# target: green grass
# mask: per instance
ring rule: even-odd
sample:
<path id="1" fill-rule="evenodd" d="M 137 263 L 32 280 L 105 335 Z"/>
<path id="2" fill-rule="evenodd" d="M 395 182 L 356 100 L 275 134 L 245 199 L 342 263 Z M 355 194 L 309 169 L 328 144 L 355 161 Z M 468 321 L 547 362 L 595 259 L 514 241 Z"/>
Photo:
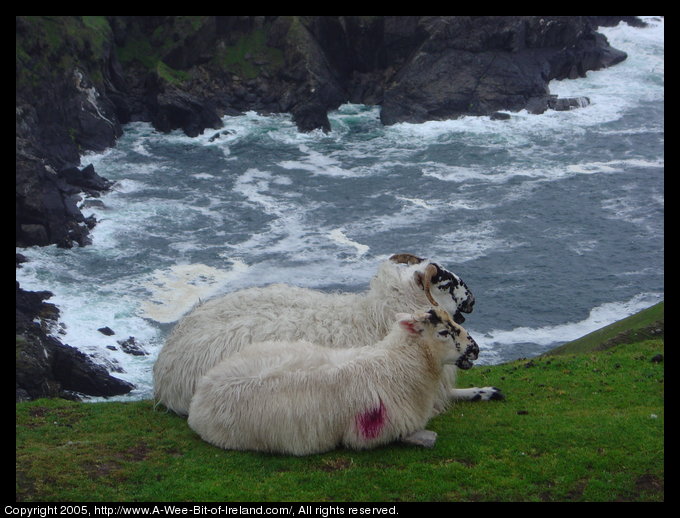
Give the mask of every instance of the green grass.
<path id="1" fill-rule="evenodd" d="M 431 501 L 664 501 L 664 363 L 650 360 L 664 351 L 663 338 L 618 344 L 608 349 L 541 357 L 494 366 L 481 366 L 461 373 L 458 386 L 493 385 L 502 388 L 507 397 L 505 401 L 460 403 L 431 421 L 429 427 L 440 435 L 434 449 L 424 449 L 396 444 L 369 451 L 340 450 L 302 458 L 220 450 L 204 442 L 188 428 L 185 420 L 143 401 L 128 403 L 79 403 L 60 400 L 41 400 L 17 405 L 16 468 L 16 499 L 22 501 L 354 501 L 366 502 Z"/>

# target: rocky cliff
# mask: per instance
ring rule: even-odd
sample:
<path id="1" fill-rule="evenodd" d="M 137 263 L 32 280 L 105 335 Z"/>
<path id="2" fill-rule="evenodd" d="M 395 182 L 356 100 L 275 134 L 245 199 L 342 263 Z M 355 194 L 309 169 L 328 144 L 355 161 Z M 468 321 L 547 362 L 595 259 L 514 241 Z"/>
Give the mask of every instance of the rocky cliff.
<path id="1" fill-rule="evenodd" d="M 221 126 L 221 116 L 249 110 L 290 113 L 301 131 L 330 130 L 327 112 L 346 102 L 380 105 L 382 123 L 413 122 L 525 109 L 538 114 L 548 109 L 566 109 L 585 104 L 587 100 L 557 100 L 547 90 L 550 79 L 582 77 L 587 71 L 613 65 L 626 58 L 625 53 L 612 48 L 596 30 L 599 23 L 612 24 L 629 17 L 460 17 L 252 16 L 142 17 L 108 16 L 34 17 L 16 17 L 16 244 L 20 247 L 54 244 L 63 247 L 88 245 L 88 232 L 97 221 L 81 212 L 82 195 L 97 196 L 112 186 L 89 166 L 83 167 L 79 160 L 84 151 L 100 151 L 114 145 L 126 122 L 147 120 L 161 133 L 181 128 L 190 137 Z M 18 344 L 44 342 L 22 328 L 17 324 Z"/>
<path id="2" fill-rule="evenodd" d="M 542 112 L 549 108 L 576 106 L 579 102 L 560 104 L 548 93 L 549 80 L 584 76 L 587 71 L 609 66 L 626 58 L 625 53 L 612 48 L 596 29 L 598 23 L 615 21 L 623 17 L 366 17 L 328 16 L 228 17 L 111 16 L 107 17 L 16 17 L 16 56 L 17 245 L 24 246 L 58 243 L 61 247 L 87 243 L 87 228 L 93 224 L 76 208 L 81 187 L 60 173 L 67 168 L 79 167 L 82 151 L 102 150 L 114 144 L 125 122 L 147 120 L 162 132 L 180 128 L 190 137 L 221 126 L 221 115 L 249 110 L 291 113 L 300 130 L 330 129 L 327 112 L 346 102 L 381 105 L 381 120 L 386 124 L 491 114 L 499 110 Z M 109 186 L 97 179 L 89 195 Z"/>

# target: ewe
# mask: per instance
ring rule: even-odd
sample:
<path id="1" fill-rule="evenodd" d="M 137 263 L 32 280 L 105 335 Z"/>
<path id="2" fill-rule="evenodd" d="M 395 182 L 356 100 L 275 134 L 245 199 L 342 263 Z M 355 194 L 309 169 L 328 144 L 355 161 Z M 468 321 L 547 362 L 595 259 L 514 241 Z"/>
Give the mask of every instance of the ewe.
<path id="1" fill-rule="evenodd" d="M 199 380 L 189 410 L 188 425 L 206 441 L 224 449 L 249 450 L 296 455 L 320 453 L 342 446 L 354 449 L 368 449 L 398 440 L 430 446 L 434 445 L 436 433 L 423 430 L 432 414 L 444 364 L 454 364 L 463 369 L 470 368 L 479 351 L 476 342 L 443 309 L 433 308 L 427 312 L 414 315 L 398 314 L 398 321 L 384 339 L 372 345 L 347 349 L 333 349 L 308 342 L 273 342 L 257 343 L 217 364 Z"/>
<path id="2" fill-rule="evenodd" d="M 198 305 L 178 322 L 167 339 L 153 368 L 155 400 L 180 415 L 186 415 L 198 379 L 220 361 L 256 342 L 279 340 L 291 341 L 306 340 L 326 347 L 345 348 L 377 342 L 389 333 L 395 313 L 421 311 L 426 307 L 439 306 L 448 311 L 457 323 L 465 321 L 461 312 L 469 313 L 473 309 L 474 297 L 466 285 L 458 276 L 436 264 L 410 254 L 398 254 L 381 263 L 368 291 L 363 293 L 329 293 L 282 284 L 239 290 Z M 499 390 L 493 387 L 454 389 L 456 366 L 447 366 L 435 406 L 437 413 L 445 410 L 450 399 L 497 399 L 503 397 Z"/>

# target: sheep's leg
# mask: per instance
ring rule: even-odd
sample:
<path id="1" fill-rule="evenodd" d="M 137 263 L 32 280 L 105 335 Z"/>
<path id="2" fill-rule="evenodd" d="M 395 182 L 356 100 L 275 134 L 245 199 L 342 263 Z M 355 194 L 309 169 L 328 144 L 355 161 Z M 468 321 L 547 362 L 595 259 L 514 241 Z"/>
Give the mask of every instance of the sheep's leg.
<path id="1" fill-rule="evenodd" d="M 401 439 L 401 442 L 412 445 L 420 446 L 428 448 L 434 447 L 437 437 L 437 433 L 432 431 L 425 430 L 421 430 L 416 432 L 405 438 Z"/>
<path id="2" fill-rule="evenodd" d="M 499 400 L 505 399 L 505 395 L 497 387 L 472 387 L 464 389 L 456 388 L 450 390 L 450 397 L 455 401 L 476 401 Z"/>

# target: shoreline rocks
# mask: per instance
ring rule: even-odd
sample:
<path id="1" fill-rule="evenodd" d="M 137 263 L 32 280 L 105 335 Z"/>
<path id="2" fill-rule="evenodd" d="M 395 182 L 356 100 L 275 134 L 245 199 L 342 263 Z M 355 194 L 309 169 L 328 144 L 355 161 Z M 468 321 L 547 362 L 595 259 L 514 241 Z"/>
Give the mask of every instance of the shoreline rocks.
<path id="1" fill-rule="evenodd" d="M 77 206 L 82 199 L 80 193 L 96 196 L 110 188 L 112 183 L 96 174 L 91 165 L 81 170 L 75 167 L 65 168 L 57 173 L 46 161 L 23 152 L 16 152 L 16 243 L 18 247 L 55 245 L 65 248 L 71 248 L 74 244 L 84 246 L 90 243 L 89 231 L 96 223 L 94 216 L 85 217 Z"/>
<path id="2" fill-rule="evenodd" d="M 45 397 L 59 397 L 78 400 L 81 394 L 92 396 L 110 396 L 126 394 L 135 387 L 127 382 L 111 376 L 105 368 L 80 351 L 62 342 L 52 334 L 57 325 L 59 310 L 52 304 L 43 302 L 53 296 L 49 291 L 31 292 L 23 290 L 17 281 L 16 286 L 16 402 Z"/>

